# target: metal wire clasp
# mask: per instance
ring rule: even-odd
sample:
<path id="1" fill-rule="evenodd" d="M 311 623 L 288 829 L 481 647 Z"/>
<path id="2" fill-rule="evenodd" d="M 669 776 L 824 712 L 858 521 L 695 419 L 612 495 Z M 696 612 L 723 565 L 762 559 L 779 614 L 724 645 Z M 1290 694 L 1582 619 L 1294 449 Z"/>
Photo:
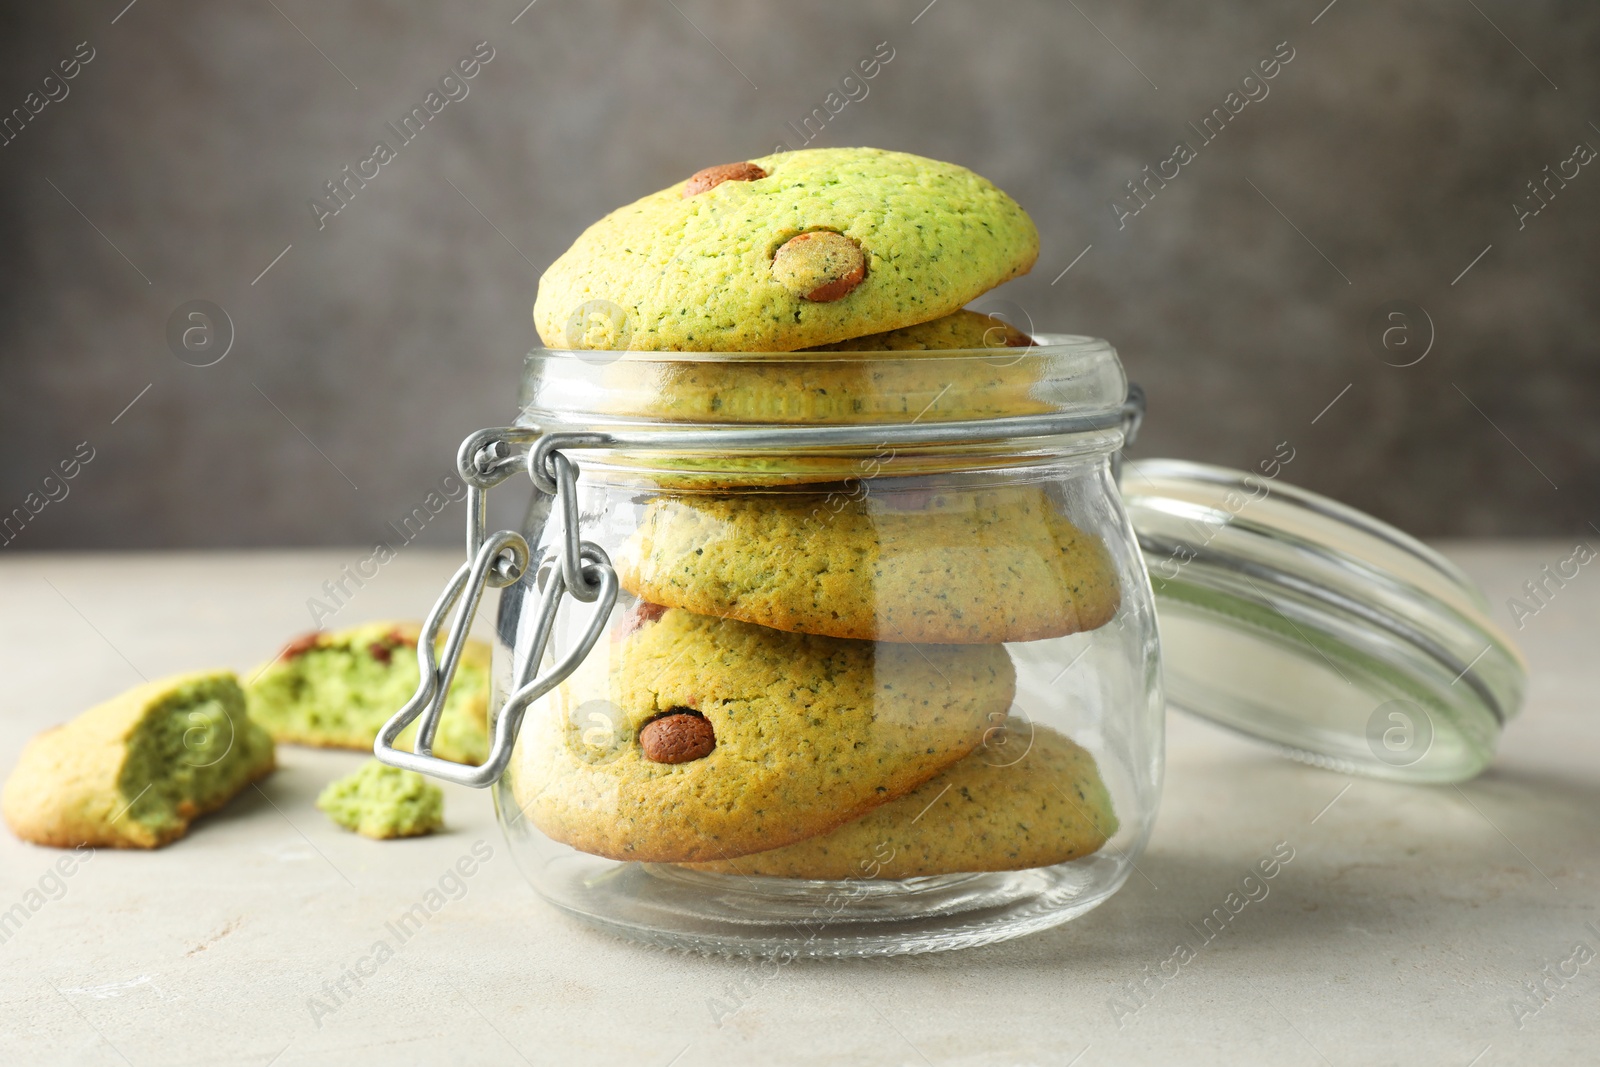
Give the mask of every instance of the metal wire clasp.
<path id="1" fill-rule="evenodd" d="M 502 428 L 479 431 L 463 441 L 457 464 L 468 487 L 468 561 L 462 565 L 428 615 L 418 639 L 419 686 L 409 701 L 379 730 L 373 753 L 382 762 L 479 789 L 495 783 L 507 766 L 526 708 L 569 676 L 593 648 L 608 621 L 618 593 L 617 576 L 604 549 L 579 537 L 575 463 L 556 450 L 541 454 L 556 477 L 534 482 L 553 496 L 562 516 L 563 534 L 560 557 L 540 574 L 541 597 L 531 646 L 518 679 L 495 721 L 489 757 L 479 766 L 459 764 L 433 755 L 432 747 L 450 687 L 485 587 L 505 587 L 523 578 L 532 561 L 528 540 L 513 530 L 486 535 L 486 491 L 525 467 L 531 452 L 515 453 L 514 445 L 531 443 L 540 435 L 536 429 Z M 595 607 L 580 640 L 544 673 L 540 672 L 564 593 Z M 399 735 L 420 716 L 414 753 L 395 747 Z M 439 632 L 452 608 L 456 609 L 440 661 L 434 654 Z"/>

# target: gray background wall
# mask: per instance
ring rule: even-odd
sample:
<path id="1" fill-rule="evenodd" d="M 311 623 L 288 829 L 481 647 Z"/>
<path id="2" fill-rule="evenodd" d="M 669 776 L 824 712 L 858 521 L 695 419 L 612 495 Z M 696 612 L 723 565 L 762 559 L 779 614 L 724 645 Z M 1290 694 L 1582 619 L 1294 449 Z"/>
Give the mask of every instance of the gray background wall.
<path id="1" fill-rule="evenodd" d="M 1588 165 L 1521 229 L 1512 203 L 1582 140 L 1600 148 L 1600 8 L 1574 0 L 1209 2 L 803 2 L 506 0 L 484 4 L 248 2 L 112 1 L 10 5 L 0 26 L 0 112 L 16 107 L 83 40 L 96 56 L 0 155 L 0 511 L 16 506 L 83 440 L 96 457 L 8 548 L 366 543 L 425 497 L 466 432 L 511 416 L 521 353 L 536 342 L 528 313 L 540 270 L 598 215 L 708 164 L 766 154 L 880 41 L 895 57 L 814 143 L 880 145 L 962 162 L 1010 190 L 1038 220 L 1045 246 L 1036 272 L 1003 291 L 1042 327 L 1111 337 L 1152 401 L 1140 452 L 1250 466 L 1286 439 L 1298 450 L 1286 476 L 1424 534 L 1574 534 L 1598 521 L 1600 165 Z M 306 204 L 482 40 L 496 50 L 464 101 L 453 103 L 320 233 Z M 1153 165 L 1282 41 L 1296 57 L 1199 157 L 1120 230 L 1109 204 L 1146 163 Z M 164 338 L 169 314 L 195 298 L 223 306 L 237 329 L 228 357 L 206 369 L 179 362 Z M 1425 308 L 1437 338 L 1420 364 L 1365 339 L 1374 309 L 1399 298 Z M 459 538 L 459 508 L 425 533 L 436 544 Z"/>

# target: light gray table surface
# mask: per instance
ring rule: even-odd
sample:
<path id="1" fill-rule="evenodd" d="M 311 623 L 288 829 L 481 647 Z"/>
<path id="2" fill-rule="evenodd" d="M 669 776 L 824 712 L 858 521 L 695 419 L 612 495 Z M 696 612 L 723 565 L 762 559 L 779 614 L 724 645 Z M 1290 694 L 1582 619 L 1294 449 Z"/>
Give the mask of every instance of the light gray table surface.
<path id="1" fill-rule="evenodd" d="M 447 786 L 446 834 L 382 844 L 338 830 L 311 806 L 318 789 L 362 756 L 280 746 L 280 771 L 170 847 L 152 852 L 99 852 L 58 883 L 48 876 L 60 854 L 0 835 L 0 912 L 47 896 L 0 944 L 0 1062 L 103 1064 L 517 1063 L 1006 1065 L 1021 1064 L 1472 1064 L 1600 1062 L 1600 955 L 1600 919 L 1600 572 L 1587 567 L 1516 633 L 1532 667 L 1528 699 L 1489 772 L 1464 787 L 1407 787 L 1310 769 L 1178 714 L 1170 715 L 1167 782 L 1155 836 L 1128 885 L 1102 908 L 1048 933 L 986 949 L 894 960 L 796 963 L 769 969 L 639 947 L 590 930 L 540 902 L 513 866 L 485 793 Z M 0 557 L 0 663 L 4 669 L 0 765 L 9 769 L 26 737 L 141 679 L 214 664 L 246 670 L 311 621 L 306 601 L 363 551 Z M 420 616 L 457 562 L 454 553 L 407 550 L 327 622 Z M 330 1012 L 326 990 L 474 845 L 493 854 L 426 926 Z M 1284 841 L 1295 855 L 1269 889 L 1168 981 L 1150 980 L 1142 1007 L 1125 990 L 1158 969 L 1254 863 Z M 1504 602 L 1570 543 L 1444 545 L 1487 589 L 1501 622 L 1513 628 Z"/>

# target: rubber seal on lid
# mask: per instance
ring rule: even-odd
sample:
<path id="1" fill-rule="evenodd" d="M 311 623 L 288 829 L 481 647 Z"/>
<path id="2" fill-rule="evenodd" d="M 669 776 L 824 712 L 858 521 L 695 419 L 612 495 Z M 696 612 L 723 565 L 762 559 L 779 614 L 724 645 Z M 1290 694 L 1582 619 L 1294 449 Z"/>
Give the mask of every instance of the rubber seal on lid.
<path id="1" fill-rule="evenodd" d="M 1459 568 L 1414 538 L 1357 510 L 1259 474 L 1175 460 L 1148 460 L 1126 465 L 1121 489 L 1151 577 L 1160 622 L 1168 698 L 1174 705 L 1275 745 L 1293 758 L 1332 769 L 1407 781 L 1448 782 L 1468 779 L 1488 765 L 1504 724 L 1521 709 L 1527 667 L 1515 647 L 1491 620 L 1485 596 Z"/>

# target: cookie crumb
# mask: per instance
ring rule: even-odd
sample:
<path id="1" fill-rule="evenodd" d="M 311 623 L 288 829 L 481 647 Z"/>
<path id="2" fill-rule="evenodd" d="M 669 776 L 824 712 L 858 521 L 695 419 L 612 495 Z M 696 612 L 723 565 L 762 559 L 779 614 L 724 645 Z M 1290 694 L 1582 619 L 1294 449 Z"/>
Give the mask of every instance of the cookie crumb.
<path id="1" fill-rule="evenodd" d="M 318 797 L 316 806 L 339 825 L 368 837 L 379 840 L 424 835 L 442 828 L 443 791 L 416 772 L 385 765 L 373 758 L 367 761 L 355 772 L 330 784 Z"/>

